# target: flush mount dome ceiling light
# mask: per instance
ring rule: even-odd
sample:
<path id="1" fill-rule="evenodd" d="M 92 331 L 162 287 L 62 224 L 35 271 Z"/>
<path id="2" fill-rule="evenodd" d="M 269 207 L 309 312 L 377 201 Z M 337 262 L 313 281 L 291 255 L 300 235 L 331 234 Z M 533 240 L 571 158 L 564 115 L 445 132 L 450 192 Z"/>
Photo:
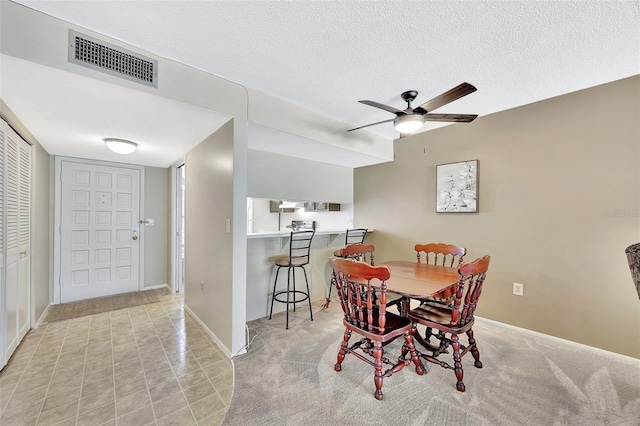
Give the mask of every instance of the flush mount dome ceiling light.
<path id="1" fill-rule="evenodd" d="M 134 142 L 128 140 L 112 138 L 103 139 L 107 147 L 112 151 L 119 154 L 131 154 L 136 150 L 138 145 Z"/>

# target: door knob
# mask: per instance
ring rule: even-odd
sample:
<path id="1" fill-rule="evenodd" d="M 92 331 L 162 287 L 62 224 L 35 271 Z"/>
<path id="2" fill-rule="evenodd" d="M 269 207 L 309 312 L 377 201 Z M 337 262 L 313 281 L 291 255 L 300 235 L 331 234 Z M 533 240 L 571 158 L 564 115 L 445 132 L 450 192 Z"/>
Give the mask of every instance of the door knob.
<path id="1" fill-rule="evenodd" d="M 138 236 L 137 235 L 133 235 L 132 238 L 132 240 L 137 240 L 138 238 Z"/>
<path id="2" fill-rule="evenodd" d="M 26 249 L 25 251 L 21 251 L 20 254 L 22 256 L 26 256 L 27 252 Z"/>
<path id="3" fill-rule="evenodd" d="M 138 235 L 136 230 L 132 230 L 131 233 L 131 239 L 135 241 L 136 240 L 138 239 Z"/>

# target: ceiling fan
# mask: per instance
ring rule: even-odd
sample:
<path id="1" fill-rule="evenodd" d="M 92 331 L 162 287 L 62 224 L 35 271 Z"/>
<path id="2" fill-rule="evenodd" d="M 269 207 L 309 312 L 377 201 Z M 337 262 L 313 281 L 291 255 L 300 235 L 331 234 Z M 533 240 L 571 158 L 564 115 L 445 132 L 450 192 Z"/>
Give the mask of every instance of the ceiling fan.
<path id="1" fill-rule="evenodd" d="M 478 115 L 466 114 L 433 114 L 432 111 L 460 98 L 476 91 L 476 87 L 465 82 L 414 108 L 411 107 L 411 102 L 417 97 L 418 92 L 414 90 L 406 91 L 401 94 L 402 99 L 407 102 L 407 108 L 403 110 L 373 101 L 367 100 L 360 100 L 358 102 L 390 112 L 397 116 L 394 118 L 354 128 L 346 131 L 352 131 L 392 121 L 394 122 L 394 126 L 401 134 L 409 134 L 419 130 L 423 127 L 425 121 L 456 122 L 463 122 L 467 123 L 473 121 Z"/>

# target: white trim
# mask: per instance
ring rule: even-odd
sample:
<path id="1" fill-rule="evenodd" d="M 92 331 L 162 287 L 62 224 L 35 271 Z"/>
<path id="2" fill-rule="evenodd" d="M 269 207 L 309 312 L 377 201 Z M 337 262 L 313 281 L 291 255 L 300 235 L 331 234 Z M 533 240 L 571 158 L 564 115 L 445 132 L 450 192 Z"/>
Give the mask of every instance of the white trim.
<path id="1" fill-rule="evenodd" d="M 153 290 L 157 289 L 166 288 L 169 290 L 171 290 L 171 286 L 165 283 L 166 284 L 160 284 L 148 286 L 145 286 L 141 291 Z"/>
<path id="2" fill-rule="evenodd" d="M 45 309 L 40 317 L 36 322 L 34 328 L 37 328 L 45 324 L 47 324 L 45 321 L 45 320 L 52 305 L 50 303 Z"/>
<path id="3" fill-rule="evenodd" d="M 217 336 L 203 323 L 200 319 L 187 305 L 183 305 L 185 311 L 189 313 L 198 324 L 202 326 L 205 331 L 214 341 L 227 357 L 227 358 L 231 360 L 232 356 L 231 352 L 227 348 Z"/>
<path id="4" fill-rule="evenodd" d="M 177 293 L 177 240 L 176 236 L 177 228 L 176 221 L 177 223 L 177 197 L 176 178 L 177 180 L 176 166 L 172 165 L 170 168 L 170 219 L 169 217 L 170 225 L 170 272 L 169 276 L 171 293 Z"/>
<path id="5" fill-rule="evenodd" d="M 624 361 L 639 365 L 640 367 L 640 359 L 595 347 L 569 340 L 546 334 L 520 327 L 481 317 L 476 316 L 475 318 L 485 322 L 491 323 L 491 324 L 538 337 L 541 338 L 545 338 L 557 342 L 564 343 L 576 346 L 584 350 L 589 350 L 599 355 L 606 356 L 613 358 L 616 358 L 620 361 Z"/>
<path id="6" fill-rule="evenodd" d="M 141 244 L 139 244 L 139 292 L 145 289 L 145 271 L 144 267 L 145 263 L 145 257 L 144 248 L 146 243 L 145 232 L 145 228 L 144 224 L 140 224 L 139 228 L 139 232 Z M 145 212 L 145 170 L 144 166 L 133 166 L 132 168 L 140 169 L 139 208 L 139 216 L 138 220 L 142 220 L 146 217 Z"/>
<path id="7" fill-rule="evenodd" d="M 113 167 L 134 169 L 140 171 L 139 219 L 145 217 L 144 211 L 145 167 L 140 165 L 86 159 L 73 157 L 55 156 L 54 177 L 54 230 L 53 258 L 54 256 L 53 291 L 53 304 L 60 304 L 61 297 L 60 290 L 60 249 L 61 239 L 60 232 L 61 219 L 60 215 L 61 205 L 61 167 L 62 161 L 72 162 L 91 165 L 97 165 Z M 144 244 L 139 244 L 139 276 L 138 291 L 144 290 Z M 140 226 L 139 233 L 141 241 L 145 241 L 144 236 L 145 226 Z"/>
<path id="8" fill-rule="evenodd" d="M 183 161 L 177 166 L 172 168 L 172 220 L 171 224 L 172 228 L 171 232 L 172 256 L 171 260 L 173 268 L 172 272 L 173 284 L 172 288 L 174 292 L 184 292 L 185 283 L 183 282 L 184 270 L 184 266 L 182 263 L 182 241 L 183 237 L 182 220 L 184 213 L 182 206 L 184 194 L 182 188 L 182 180 L 184 177 L 184 169 L 185 165 Z"/>

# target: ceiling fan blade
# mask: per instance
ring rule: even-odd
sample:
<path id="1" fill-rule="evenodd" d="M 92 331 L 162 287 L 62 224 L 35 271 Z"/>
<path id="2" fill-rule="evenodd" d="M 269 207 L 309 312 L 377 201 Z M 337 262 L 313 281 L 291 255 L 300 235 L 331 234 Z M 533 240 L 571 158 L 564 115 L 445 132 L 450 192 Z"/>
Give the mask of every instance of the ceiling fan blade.
<path id="1" fill-rule="evenodd" d="M 347 130 L 347 132 L 348 132 L 360 129 L 367 127 L 376 125 L 388 122 L 394 121 L 396 119 L 389 119 L 387 120 L 386 120 L 378 122 L 365 125 Z"/>
<path id="2" fill-rule="evenodd" d="M 425 121 L 432 121 L 453 122 L 466 122 L 464 123 L 472 122 L 479 115 L 469 114 L 433 114 L 425 114 L 424 117 Z"/>
<path id="3" fill-rule="evenodd" d="M 421 114 L 432 111 L 473 92 L 477 90 L 477 87 L 465 82 L 422 104 L 418 107 L 414 109 L 414 112 L 423 113 Z"/>
<path id="4" fill-rule="evenodd" d="M 357 102 L 364 104 L 381 109 L 393 113 L 397 115 L 404 115 L 407 114 L 403 111 L 394 107 L 382 104 L 374 101 L 366 100 L 361 100 Z"/>

